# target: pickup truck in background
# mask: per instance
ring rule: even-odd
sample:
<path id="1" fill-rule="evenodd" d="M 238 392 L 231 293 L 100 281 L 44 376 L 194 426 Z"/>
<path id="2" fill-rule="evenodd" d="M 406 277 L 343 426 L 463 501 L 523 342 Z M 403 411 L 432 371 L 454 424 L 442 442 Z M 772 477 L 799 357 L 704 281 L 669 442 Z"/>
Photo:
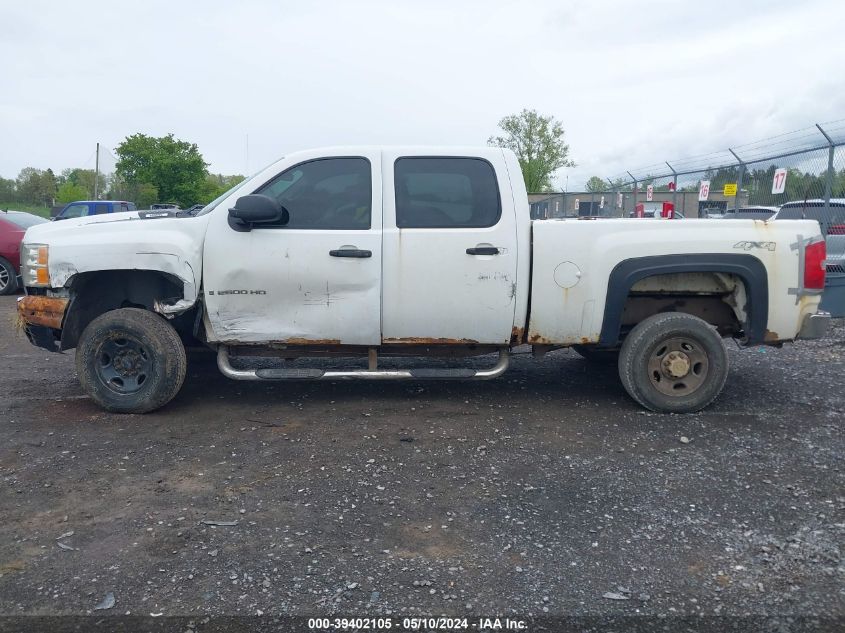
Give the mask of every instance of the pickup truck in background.
<path id="1" fill-rule="evenodd" d="M 69 203 L 56 214 L 53 220 L 60 220 L 106 214 L 133 211 L 137 209 L 134 203 L 126 201 L 104 200 L 92 200 L 90 201 L 78 201 Z"/>
<path id="2" fill-rule="evenodd" d="M 822 337 L 830 318 L 817 310 L 825 279 L 825 243 L 816 221 L 763 222 L 754 220 L 659 222 L 613 219 L 532 220 L 519 164 L 513 152 L 497 148 L 343 147 L 300 152 L 286 156 L 207 205 L 196 217 L 165 212 L 112 214 L 31 227 L 22 246 L 22 274 L 27 291 L 17 309 L 31 342 L 52 351 L 76 348 L 76 367 L 83 389 L 104 408 L 117 412 L 147 412 L 162 406 L 178 393 L 186 373 L 185 343 L 197 341 L 215 349 L 221 373 L 236 380 L 443 379 L 485 379 L 499 377 L 508 367 L 510 348 L 528 343 L 536 354 L 571 346 L 584 356 L 616 360 L 624 389 L 642 406 L 660 412 L 692 412 L 709 405 L 720 393 L 729 371 L 724 338 L 734 338 L 742 345 L 780 345 L 789 340 Z M 463 357 L 498 354 L 489 368 L 475 366 L 380 368 L 380 357 L 450 357 L 459 366 Z M 361 369 L 269 366 L 255 362 L 256 355 L 289 359 L 336 356 L 361 358 Z"/>

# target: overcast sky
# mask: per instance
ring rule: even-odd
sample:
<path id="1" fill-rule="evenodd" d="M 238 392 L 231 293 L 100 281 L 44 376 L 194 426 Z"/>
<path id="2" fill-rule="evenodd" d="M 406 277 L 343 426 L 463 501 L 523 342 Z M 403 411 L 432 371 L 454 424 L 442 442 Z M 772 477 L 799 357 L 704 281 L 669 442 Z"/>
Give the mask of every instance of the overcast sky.
<path id="1" fill-rule="evenodd" d="M 15 177 L 25 165 L 42 168 L 93 167 L 95 142 L 111 150 L 128 134 L 174 135 L 197 144 L 213 172 L 249 173 L 290 151 L 330 144 L 484 144 L 503 116 L 529 107 L 562 120 L 577 167 L 562 171 L 555 182 L 577 189 L 590 175 L 615 176 L 624 170 L 714 150 L 845 117 L 845 5 L 839 0 L 688 2 L 432 0 L 289 2 L 283 1 L 49 2 L 0 0 L 0 176 Z M 104 153 L 107 172 L 114 160 Z"/>

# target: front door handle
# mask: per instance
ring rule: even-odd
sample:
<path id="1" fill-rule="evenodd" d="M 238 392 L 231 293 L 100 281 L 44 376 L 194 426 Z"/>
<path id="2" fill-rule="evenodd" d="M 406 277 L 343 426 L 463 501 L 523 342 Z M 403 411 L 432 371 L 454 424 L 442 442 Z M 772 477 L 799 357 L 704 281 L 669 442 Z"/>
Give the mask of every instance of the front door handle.
<path id="1" fill-rule="evenodd" d="M 333 257 L 350 258 L 368 258 L 372 257 L 372 253 L 370 250 L 352 249 L 339 249 L 335 250 L 330 250 L 329 254 Z"/>
<path id="2" fill-rule="evenodd" d="M 470 255 L 497 255 L 501 252 L 498 247 L 488 246 L 477 246 L 479 247 L 467 248 L 466 253 Z"/>

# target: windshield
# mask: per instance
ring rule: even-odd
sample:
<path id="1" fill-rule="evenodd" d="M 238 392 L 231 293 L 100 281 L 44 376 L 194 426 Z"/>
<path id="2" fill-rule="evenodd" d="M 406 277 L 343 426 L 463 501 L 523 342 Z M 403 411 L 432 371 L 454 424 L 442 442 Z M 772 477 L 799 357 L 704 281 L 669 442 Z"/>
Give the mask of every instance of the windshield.
<path id="1" fill-rule="evenodd" d="M 19 212 L 21 213 L 0 213 L 0 218 L 4 219 L 12 223 L 21 228 L 25 229 L 37 224 L 44 223 L 48 221 L 44 218 L 27 213 Z"/>
<path id="2" fill-rule="evenodd" d="M 205 215 L 209 213 L 225 199 L 248 183 L 250 179 L 245 179 L 228 190 L 212 201 L 198 212 L 195 217 L 197 217 Z"/>

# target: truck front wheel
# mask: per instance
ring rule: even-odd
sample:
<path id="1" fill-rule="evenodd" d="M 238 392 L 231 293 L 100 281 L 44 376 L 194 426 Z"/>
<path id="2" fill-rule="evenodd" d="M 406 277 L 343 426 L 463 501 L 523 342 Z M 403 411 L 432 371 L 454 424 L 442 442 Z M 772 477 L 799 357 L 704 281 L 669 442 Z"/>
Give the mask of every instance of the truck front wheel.
<path id="1" fill-rule="evenodd" d="M 682 413 L 698 411 L 710 404 L 720 393 L 726 380 L 729 366 L 727 354 L 723 341 L 715 329 L 698 317 L 680 313 L 662 313 L 648 318 L 636 325 L 623 342 L 618 365 L 621 380 L 628 394 L 641 405 L 652 411 Z"/>
<path id="2" fill-rule="evenodd" d="M 174 328 L 157 314 L 139 308 L 123 308 L 107 312 L 94 319 L 85 329 L 80 338 L 76 352 L 76 368 L 82 388 L 102 407 L 111 412 L 126 413 L 145 413 L 163 406 L 177 394 L 184 380 L 187 362 L 184 346 Z"/>

